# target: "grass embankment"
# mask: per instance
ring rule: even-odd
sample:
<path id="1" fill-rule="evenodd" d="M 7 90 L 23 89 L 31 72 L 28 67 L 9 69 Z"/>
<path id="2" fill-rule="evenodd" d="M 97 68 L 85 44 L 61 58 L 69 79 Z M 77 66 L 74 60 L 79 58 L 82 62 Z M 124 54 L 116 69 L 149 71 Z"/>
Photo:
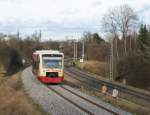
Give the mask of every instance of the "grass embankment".
<path id="1" fill-rule="evenodd" d="M 109 67 L 108 63 L 104 62 L 97 61 L 91 60 L 86 60 L 82 63 L 81 64 L 78 60 L 76 63 L 76 67 L 85 71 L 96 74 L 96 75 L 92 77 L 94 77 L 98 79 L 109 79 Z M 137 78 L 137 76 L 133 76 L 129 78 L 128 76 L 126 79 L 127 82 L 125 83 L 130 86 L 134 87 L 148 91 L 150 91 L 150 85 L 147 86 L 145 83 L 145 85 L 143 84 L 147 81 L 145 80 L 149 81 L 148 80 L 143 78 L 144 79 L 140 78 Z M 135 86 L 135 83 L 139 85 Z M 118 82 L 122 82 L 120 81 L 115 81 Z M 142 77 L 144 77 L 143 75 Z"/>
<path id="2" fill-rule="evenodd" d="M 107 75 L 105 75 L 106 71 L 105 69 L 107 65 L 107 63 L 105 62 L 95 61 L 89 60 L 91 61 L 86 61 L 86 60 L 82 63 L 81 64 L 78 60 L 76 63 L 76 66 L 80 69 L 82 69 L 89 72 L 94 73 L 98 75 L 103 76 L 103 77 Z"/>
<path id="3" fill-rule="evenodd" d="M 3 73 L 5 72 L 2 66 L 0 66 L 0 115 L 41 115 L 46 114 L 46 112 L 42 110 L 42 108 L 38 105 L 33 102 L 31 98 L 29 98 L 27 94 L 24 92 L 21 81 L 20 76 L 21 76 L 21 72 L 18 73 L 14 75 L 5 77 Z"/>

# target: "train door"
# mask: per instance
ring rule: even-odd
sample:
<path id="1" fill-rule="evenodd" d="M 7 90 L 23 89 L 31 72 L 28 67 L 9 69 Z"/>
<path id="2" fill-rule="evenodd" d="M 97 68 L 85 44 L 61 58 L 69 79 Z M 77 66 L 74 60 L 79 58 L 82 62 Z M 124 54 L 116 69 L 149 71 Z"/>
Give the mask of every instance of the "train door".
<path id="1" fill-rule="evenodd" d="M 40 62 L 39 55 L 35 55 L 33 59 L 32 65 L 33 67 L 33 73 L 37 75 L 38 77 L 39 72 L 39 68 Z"/>

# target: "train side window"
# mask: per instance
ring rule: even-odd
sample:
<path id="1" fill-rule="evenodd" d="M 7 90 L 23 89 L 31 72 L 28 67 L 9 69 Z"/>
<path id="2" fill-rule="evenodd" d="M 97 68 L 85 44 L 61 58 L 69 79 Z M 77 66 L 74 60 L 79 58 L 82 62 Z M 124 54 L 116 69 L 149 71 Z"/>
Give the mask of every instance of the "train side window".
<path id="1" fill-rule="evenodd" d="M 35 69 L 39 69 L 39 62 L 34 60 L 33 60 L 32 64 L 33 62 L 33 66 Z"/>
<path id="2" fill-rule="evenodd" d="M 35 69 L 35 61 L 33 59 L 32 64 Z"/>
<path id="3" fill-rule="evenodd" d="M 38 69 L 39 69 L 39 62 L 36 62 L 35 64 L 35 68 Z"/>

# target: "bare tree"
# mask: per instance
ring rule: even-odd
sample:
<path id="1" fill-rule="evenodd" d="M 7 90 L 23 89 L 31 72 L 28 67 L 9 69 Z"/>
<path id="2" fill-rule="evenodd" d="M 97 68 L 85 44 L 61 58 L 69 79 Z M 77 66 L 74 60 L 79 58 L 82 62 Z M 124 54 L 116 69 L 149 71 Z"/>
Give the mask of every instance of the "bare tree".
<path id="1" fill-rule="evenodd" d="M 117 63 L 113 63 L 119 61 L 119 56 L 118 49 L 117 45 L 118 46 L 117 40 L 118 36 L 118 26 L 117 24 L 115 11 L 116 10 L 112 9 L 110 10 L 103 16 L 102 21 L 102 27 L 103 27 L 105 32 L 107 32 L 111 33 L 112 37 L 111 37 L 112 39 L 110 43 L 111 44 L 110 49 L 111 49 L 110 52 L 110 63 L 109 61 L 110 67 L 110 78 L 113 79 L 117 76 L 117 70 L 116 72 L 117 66 L 116 68 Z M 115 51 L 114 49 L 115 47 Z"/>
<path id="2" fill-rule="evenodd" d="M 134 12 L 129 6 L 125 4 L 126 5 L 120 6 L 118 13 L 119 18 L 120 16 L 120 20 L 117 21 L 119 22 L 118 25 L 120 30 L 122 34 L 122 39 L 124 39 L 124 44 L 125 54 L 127 57 L 127 36 L 129 32 L 129 30 L 131 30 L 134 26 L 135 25 L 137 20 L 137 16 Z"/>
<path id="3" fill-rule="evenodd" d="M 130 42 L 131 42 L 131 37 L 128 37 L 129 33 L 129 31 L 133 29 L 134 28 L 137 21 L 137 17 L 133 10 L 126 4 L 111 9 L 103 16 L 102 21 L 102 26 L 105 32 L 110 33 L 112 35 L 111 52 L 110 60 L 110 64 L 113 65 L 111 69 L 111 71 L 115 79 L 117 76 L 117 66 L 120 60 L 121 56 L 122 55 L 119 55 L 119 51 L 117 50 L 120 50 L 120 54 L 121 54 L 121 50 L 119 49 L 118 48 L 118 43 L 119 39 L 123 39 L 120 41 L 123 41 L 123 49 L 125 57 L 127 57 L 128 53 L 127 47 L 129 46 L 129 49 L 131 49 L 131 44 L 132 43 L 127 44 L 127 39 L 129 43 Z"/>
<path id="4" fill-rule="evenodd" d="M 136 23 L 138 19 L 137 20 L 137 16 L 133 10 L 134 9 L 132 9 L 126 4 L 123 5 L 115 8 L 114 8 L 110 10 L 106 13 L 102 19 L 102 27 L 105 28 L 105 31 L 111 33 L 115 36 L 115 40 L 117 36 L 118 37 L 119 37 L 123 39 L 124 41 L 124 46 L 125 56 L 127 56 L 127 37 L 129 30 L 131 30 L 134 26 Z M 114 45 L 116 45 L 116 51 L 117 49 L 117 44 Z M 118 52 L 117 50 L 117 54 L 118 56 Z M 117 43 L 117 41 L 115 42 Z"/>
<path id="5" fill-rule="evenodd" d="M 116 10 L 112 9 L 110 10 L 103 16 L 102 21 L 102 27 L 103 27 L 105 32 L 107 32 L 111 33 L 113 37 L 113 41 L 115 41 L 115 47 L 117 58 L 118 61 L 119 59 L 119 55 L 117 46 L 118 42 L 117 44 L 118 32 L 118 26 L 117 28 L 118 25 L 117 24 L 115 11 Z"/>

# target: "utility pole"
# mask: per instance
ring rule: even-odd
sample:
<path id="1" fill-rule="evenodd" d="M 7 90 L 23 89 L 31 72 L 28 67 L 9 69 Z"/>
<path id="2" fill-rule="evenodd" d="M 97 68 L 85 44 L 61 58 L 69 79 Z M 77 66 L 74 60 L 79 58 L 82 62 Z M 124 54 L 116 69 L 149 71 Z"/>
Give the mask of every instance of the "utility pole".
<path id="1" fill-rule="evenodd" d="M 17 38 L 19 41 L 20 35 L 19 30 L 17 33 Z"/>
<path id="2" fill-rule="evenodd" d="M 82 70 L 84 67 L 84 63 L 83 65 L 84 59 L 84 38 L 82 41 L 82 58 L 80 60 Z"/>
<path id="3" fill-rule="evenodd" d="M 110 40 L 110 46 L 111 44 L 110 49 L 110 80 L 113 80 L 114 76 L 114 70 L 113 65 L 114 67 L 114 60 L 113 62 L 114 58 L 113 60 L 114 56 L 113 45 L 113 38 L 111 42 Z"/>
<path id="4" fill-rule="evenodd" d="M 77 60 L 77 43 L 78 42 L 74 41 L 74 60 Z"/>
<path id="5" fill-rule="evenodd" d="M 39 39 L 41 40 L 42 37 L 42 33 L 40 29 L 39 34 Z"/>
<path id="6" fill-rule="evenodd" d="M 75 40 L 74 42 L 74 62 L 75 60 Z"/>
<path id="7" fill-rule="evenodd" d="M 77 41 L 76 43 L 76 61 L 77 59 Z"/>
<path id="8" fill-rule="evenodd" d="M 110 79 L 112 80 L 116 79 L 117 75 L 118 77 L 117 66 L 117 60 L 116 55 L 117 57 L 115 46 L 116 41 L 115 43 L 115 38 L 113 37 L 111 42 L 109 43 L 111 44 L 110 49 Z"/>
<path id="9" fill-rule="evenodd" d="M 84 40 L 83 38 L 82 45 L 82 58 L 84 61 L 84 55 L 85 57 L 84 50 Z"/>
<path id="10" fill-rule="evenodd" d="M 64 47 L 63 43 L 60 43 L 59 45 L 59 49 L 62 53 L 64 48 Z"/>

